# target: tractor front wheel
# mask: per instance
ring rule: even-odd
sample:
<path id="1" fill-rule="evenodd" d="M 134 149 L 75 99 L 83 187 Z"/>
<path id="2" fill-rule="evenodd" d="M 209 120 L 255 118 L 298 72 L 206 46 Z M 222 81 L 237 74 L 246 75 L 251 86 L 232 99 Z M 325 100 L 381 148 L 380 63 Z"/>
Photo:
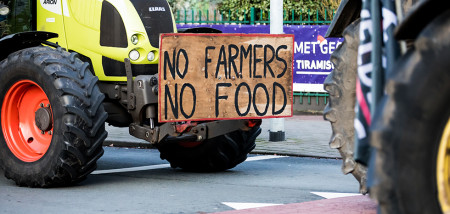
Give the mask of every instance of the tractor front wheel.
<path id="1" fill-rule="evenodd" d="M 333 53 L 330 58 L 335 67 L 333 71 L 329 74 L 324 83 L 324 89 L 330 94 L 330 100 L 324 111 L 324 118 L 330 122 L 333 132 L 329 144 L 331 148 L 338 149 L 342 157 L 343 161 L 342 170 L 344 174 L 351 173 L 357 179 L 360 184 L 360 192 L 364 194 L 367 193 L 366 180 L 367 168 L 363 165 L 355 161 L 353 156 L 354 148 L 354 127 L 356 92 L 357 66 L 357 58 L 359 41 L 359 32 L 360 20 L 359 18 L 345 29 L 344 33 L 344 41 Z"/>
<path id="2" fill-rule="evenodd" d="M 238 130 L 233 132 L 200 142 L 180 142 L 176 143 L 162 142 L 158 147 L 161 154 L 161 158 L 168 160 L 173 168 L 177 168 L 178 167 L 188 171 L 207 172 L 221 171 L 230 169 L 243 162 L 247 159 L 247 155 L 255 148 L 255 141 L 257 137 L 261 132 L 260 126 L 256 126 L 247 131 Z"/>
<path id="3" fill-rule="evenodd" d="M 26 49 L 13 53 L 7 58 L 0 62 L 0 105 L 1 109 L 0 156 L 0 166 L 4 171 L 6 177 L 15 181 L 20 186 L 38 187 L 61 186 L 73 184 L 85 179 L 87 175 L 96 168 L 96 161 L 103 155 L 102 143 L 107 135 L 104 126 L 107 115 L 102 106 L 103 95 L 97 85 L 98 78 L 92 75 L 88 69 L 88 64 L 77 59 L 75 53 L 71 54 L 60 49 L 56 50 L 48 47 L 35 47 Z"/>
<path id="4" fill-rule="evenodd" d="M 376 110 L 372 126 L 371 144 L 377 150 L 375 170 L 377 177 L 375 181 L 375 186 L 371 187 L 371 196 L 375 196 L 379 204 L 381 213 L 450 213 L 450 207 L 450 83 L 449 61 L 450 51 L 450 30 L 450 11 L 447 11 L 428 25 L 420 34 L 409 51 L 401 57 L 392 71 L 389 75 L 385 89 L 387 93 Z"/>

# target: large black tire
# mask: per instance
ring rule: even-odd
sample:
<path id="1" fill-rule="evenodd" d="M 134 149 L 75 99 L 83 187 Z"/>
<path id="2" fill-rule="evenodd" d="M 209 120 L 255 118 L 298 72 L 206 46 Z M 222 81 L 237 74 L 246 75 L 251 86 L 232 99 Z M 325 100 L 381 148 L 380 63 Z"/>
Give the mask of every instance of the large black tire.
<path id="1" fill-rule="evenodd" d="M 177 168 L 178 167 L 188 171 L 207 172 L 221 171 L 230 169 L 243 162 L 247 159 L 247 155 L 255 148 L 255 141 L 257 136 L 261 133 L 261 129 L 259 126 L 255 126 L 249 131 L 243 131 L 239 130 L 227 134 L 203 141 L 201 144 L 193 147 L 187 147 L 178 143 L 163 142 L 157 147 L 161 153 L 161 159 L 165 159 L 170 162 L 172 168 Z"/>
<path id="2" fill-rule="evenodd" d="M 377 109 L 372 125 L 371 145 L 377 150 L 375 170 L 378 184 L 371 189 L 371 196 L 375 196 L 379 204 L 381 213 L 404 213 L 413 214 L 440 213 L 441 211 L 438 200 L 436 174 L 437 153 L 444 127 L 450 117 L 450 62 L 449 58 L 450 54 L 450 10 L 436 19 L 425 28 L 414 43 L 414 47 L 401 57 L 392 72 L 388 77 L 386 88 L 387 93 Z"/>
<path id="3" fill-rule="evenodd" d="M 359 30 L 360 20 L 358 19 L 348 26 L 344 32 L 344 42 L 335 50 L 331 56 L 331 60 L 335 67 L 333 71 L 329 74 L 324 83 L 324 89 L 330 94 L 330 99 L 324 111 L 324 118 L 331 122 L 333 132 L 329 144 L 331 148 L 338 149 L 343 159 L 343 163 L 342 170 L 344 174 L 352 173 L 355 178 L 360 182 L 360 193 L 367 193 L 366 180 L 367 168 L 354 160 L 353 156 L 354 148 L 354 125 L 356 94 L 357 62 L 359 39 Z"/>
<path id="4" fill-rule="evenodd" d="M 0 105 L 6 109 L 4 103 L 9 103 L 5 98 L 10 88 L 20 82 L 27 81 L 42 89 L 46 96 L 51 107 L 53 133 L 44 133 L 51 135 L 48 150 L 37 160 L 29 161 L 17 153 L 13 153 L 7 143 L 21 145 L 19 141 L 5 140 L 5 136 L 11 136 L 15 134 L 7 133 L 8 128 L 14 124 L 9 124 L 6 115 L 2 114 L 2 132 L 0 132 L 0 166 L 4 171 L 6 177 L 15 181 L 18 186 L 40 187 L 63 186 L 74 184 L 83 180 L 96 168 L 96 162 L 103 154 L 102 143 L 107 135 L 104 124 L 107 115 L 101 103 L 104 98 L 97 85 L 98 78 L 92 75 L 88 69 L 89 65 L 78 60 L 75 53 L 71 54 L 60 49 L 56 50 L 48 47 L 33 47 L 13 53 L 7 58 L 0 62 Z M 35 108 L 33 105 L 28 108 Z"/>

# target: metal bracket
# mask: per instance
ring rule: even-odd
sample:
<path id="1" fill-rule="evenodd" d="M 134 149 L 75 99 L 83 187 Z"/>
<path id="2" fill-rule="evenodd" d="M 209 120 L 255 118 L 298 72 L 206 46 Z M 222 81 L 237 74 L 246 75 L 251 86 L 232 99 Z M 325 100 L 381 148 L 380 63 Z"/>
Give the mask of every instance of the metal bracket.
<path id="1" fill-rule="evenodd" d="M 127 106 L 128 110 L 132 110 L 135 109 L 136 105 L 135 95 L 134 92 L 133 77 L 130 60 L 129 58 L 125 58 L 124 61 L 126 74 L 127 80 L 127 101 L 128 99 Z"/>
<path id="2" fill-rule="evenodd" d="M 223 121 L 217 121 L 202 123 L 192 127 L 189 131 L 181 133 L 177 132 L 177 127 L 176 123 L 166 123 L 161 126 L 157 127 L 153 129 L 147 126 L 142 126 L 134 123 L 130 125 L 129 129 L 129 133 L 133 136 L 147 141 L 153 144 L 159 143 L 164 139 L 169 137 L 173 140 L 170 141 L 201 141 L 212 138 L 232 132 L 238 130 L 243 130 L 247 131 L 249 128 L 246 124 L 246 120 L 227 120 Z"/>
<path id="3" fill-rule="evenodd" d="M 141 139 L 145 140 L 151 143 L 151 144 L 155 144 L 161 139 L 158 139 L 159 135 L 160 129 L 159 127 L 155 127 L 154 129 L 150 129 L 150 127 L 141 126 L 137 124 L 133 123 L 129 126 L 129 131 L 130 135 L 134 136 Z"/>
<path id="4" fill-rule="evenodd" d="M 220 121 L 216 121 L 205 123 L 203 123 L 196 127 L 200 132 L 202 127 L 206 127 L 207 133 L 207 139 L 209 139 L 229 133 L 238 130 L 242 130 L 246 131 L 250 129 L 246 125 L 246 120 L 222 120 Z"/>

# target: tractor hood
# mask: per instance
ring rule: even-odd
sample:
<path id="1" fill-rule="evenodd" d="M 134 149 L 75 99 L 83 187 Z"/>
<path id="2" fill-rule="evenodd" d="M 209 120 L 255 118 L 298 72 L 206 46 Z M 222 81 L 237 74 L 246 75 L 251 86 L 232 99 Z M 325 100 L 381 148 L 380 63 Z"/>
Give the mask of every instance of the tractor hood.
<path id="1" fill-rule="evenodd" d="M 159 48 L 159 35 L 162 33 L 170 33 L 174 32 L 174 25 L 170 7 L 166 0 L 131 0 L 132 3 L 141 19 L 152 46 Z"/>

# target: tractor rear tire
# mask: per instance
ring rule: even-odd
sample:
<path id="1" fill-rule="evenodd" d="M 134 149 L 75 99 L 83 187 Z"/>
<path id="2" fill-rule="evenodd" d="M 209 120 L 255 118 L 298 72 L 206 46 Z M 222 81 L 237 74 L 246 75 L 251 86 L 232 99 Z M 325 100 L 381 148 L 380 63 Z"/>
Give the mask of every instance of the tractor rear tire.
<path id="1" fill-rule="evenodd" d="M 161 159 L 165 159 L 170 162 L 172 168 L 176 168 L 178 167 L 188 171 L 203 172 L 211 172 L 222 171 L 233 168 L 247 159 L 247 155 L 256 147 L 255 141 L 257 137 L 261 132 L 261 128 L 259 126 L 255 126 L 248 131 L 243 131 L 239 130 L 204 141 L 199 144 L 195 142 L 189 143 L 175 143 L 163 142 L 158 146 L 157 146 L 161 154 Z M 187 146 L 190 144 L 195 146 Z"/>
<path id="2" fill-rule="evenodd" d="M 364 194 L 367 193 L 366 180 L 367 168 L 354 160 L 353 156 L 354 148 L 354 125 L 356 94 L 357 62 L 359 39 L 359 30 L 360 20 L 358 19 L 346 28 L 344 32 L 344 42 L 335 50 L 331 56 L 331 60 L 335 67 L 333 71 L 329 74 L 324 83 L 324 88 L 329 94 L 330 98 L 329 102 L 324 111 L 324 119 L 330 121 L 333 132 L 329 144 L 331 148 L 338 149 L 343 159 L 342 170 L 344 174 L 352 173 L 360 184 L 360 192 Z"/>
<path id="3" fill-rule="evenodd" d="M 448 58 L 450 54 L 450 11 L 448 11 L 431 22 L 421 33 L 416 40 L 413 47 L 404 55 L 400 59 L 388 77 L 385 96 L 376 111 L 372 125 L 371 145 L 377 150 L 375 170 L 376 174 L 376 185 L 370 189 L 372 195 L 378 202 L 381 213 L 422 213 L 441 213 L 442 202 L 439 203 L 438 196 L 441 192 L 443 186 L 449 186 L 450 182 L 448 179 L 438 183 L 437 178 L 440 174 L 449 177 L 449 169 L 441 172 L 437 170 L 438 153 L 444 128 L 449 126 L 450 108 L 450 62 Z M 449 147 L 443 147 L 444 154 L 450 152 Z M 446 203 L 448 209 L 450 203 L 447 196 Z M 446 159 L 447 167 L 450 159 Z"/>
<path id="4" fill-rule="evenodd" d="M 57 50 L 47 47 L 33 47 L 10 54 L 7 58 L 0 62 L 0 105 L 1 109 L 0 156 L 0 166 L 4 172 L 6 177 L 13 180 L 18 186 L 39 187 L 66 186 L 82 181 L 96 168 L 96 162 L 103 154 L 102 143 L 107 135 L 104 123 L 107 117 L 102 105 L 104 97 L 97 85 L 98 78 L 92 75 L 88 68 L 90 66 L 76 58 L 76 53 L 71 54 L 59 48 Z"/>

